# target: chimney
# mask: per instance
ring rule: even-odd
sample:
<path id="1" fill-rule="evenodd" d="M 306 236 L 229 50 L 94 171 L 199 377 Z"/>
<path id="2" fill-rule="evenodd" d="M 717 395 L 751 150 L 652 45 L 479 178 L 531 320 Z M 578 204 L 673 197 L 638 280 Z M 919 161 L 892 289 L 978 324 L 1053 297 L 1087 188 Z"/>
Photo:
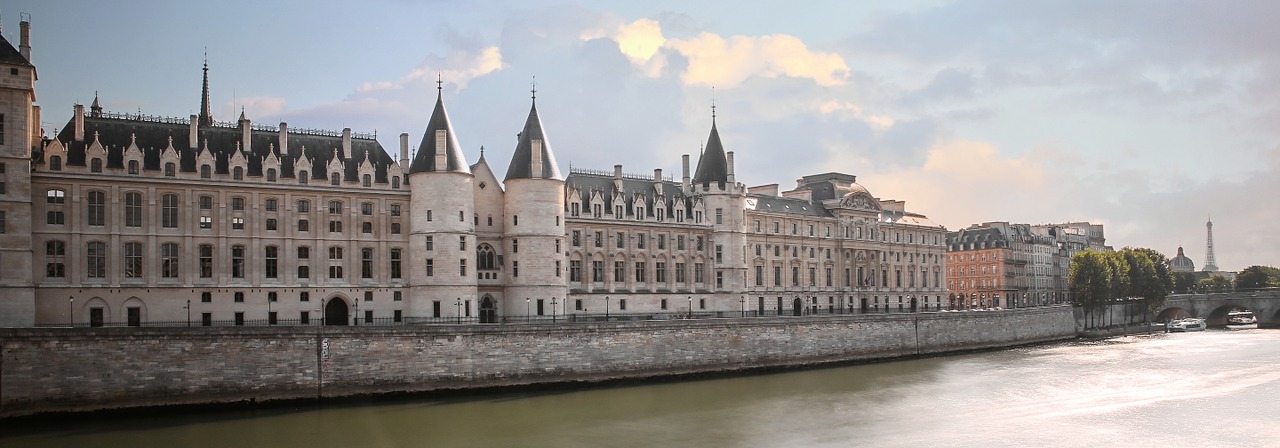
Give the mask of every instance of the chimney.
<path id="1" fill-rule="evenodd" d="M 614 185 L 616 191 L 620 191 L 623 189 L 622 176 L 622 165 L 617 163 L 614 167 Z"/>
<path id="2" fill-rule="evenodd" d="M 344 128 L 342 132 L 342 148 L 343 154 L 348 160 L 352 160 L 352 155 L 351 138 L 352 134 L 350 128 Z"/>
<path id="3" fill-rule="evenodd" d="M 286 122 L 279 122 L 278 141 L 279 139 L 278 147 L 281 158 L 284 158 L 288 153 L 288 126 Z"/>
<path id="4" fill-rule="evenodd" d="M 74 107 L 74 137 L 75 141 L 84 141 L 84 134 L 85 130 L 84 121 L 84 106 L 80 104 L 76 104 Z"/>
<path id="5" fill-rule="evenodd" d="M 542 145 L 542 139 L 531 139 L 531 146 L 530 178 L 543 178 Z"/>
<path id="6" fill-rule="evenodd" d="M 729 150 L 726 154 L 727 158 L 727 182 L 731 190 L 735 184 L 736 185 L 734 170 L 734 152 Z"/>
<path id="7" fill-rule="evenodd" d="M 682 190 L 687 194 L 691 193 L 690 176 L 690 156 L 686 154 L 682 156 Z"/>
<path id="8" fill-rule="evenodd" d="M 251 121 L 247 118 L 242 110 L 240 124 L 242 131 L 242 140 L 241 145 L 242 151 L 246 154 L 252 154 L 251 142 L 252 132 Z"/>
<path id="9" fill-rule="evenodd" d="M 663 188 L 662 169 L 654 169 L 654 181 L 656 194 L 660 196 L 663 195 Z"/>
<path id="10" fill-rule="evenodd" d="M 28 19 L 20 22 L 20 43 L 19 50 L 22 56 L 29 62 L 31 62 L 30 33 L 30 21 Z"/>
<path id="11" fill-rule="evenodd" d="M 198 137 L 199 119 L 198 115 L 193 114 L 190 116 L 189 139 L 189 148 L 193 149 L 193 150 L 198 148 Z"/>
<path id="12" fill-rule="evenodd" d="M 42 145 L 41 141 L 43 136 L 43 129 L 40 125 L 41 121 L 41 109 L 39 105 L 32 105 L 32 123 L 35 125 L 31 127 L 32 135 L 32 144 L 38 145 Z"/>
<path id="13" fill-rule="evenodd" d="M 403 171 L 407 172 L 409 168 L 409 134 L 403 131 L 400 135 L 400 166 Z"/>

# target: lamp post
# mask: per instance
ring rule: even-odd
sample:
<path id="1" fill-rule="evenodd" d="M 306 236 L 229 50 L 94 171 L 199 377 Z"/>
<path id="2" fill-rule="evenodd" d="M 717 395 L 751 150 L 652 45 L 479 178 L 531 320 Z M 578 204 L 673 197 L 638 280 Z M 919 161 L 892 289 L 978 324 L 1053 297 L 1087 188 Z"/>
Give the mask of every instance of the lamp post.
<path id="1" fill-rule="evenodd" d="M 551 302 L 553 306 L 553 314 L 552 312 L 553 319 L 553 323 L 556 322 L 557 312 L 557 300 L 554 296 Z"/>
<path id="2" fill-rule="evenodd" d="M 269 294 L 267 299 L 268 305 L 268 309 L 267 322 L 269 326 L 274 324 L 273 323 L 271 319 L 272 309 L 271 297 Z M 189 305 L 189 300 L 188 303 Z"/>
<path id="3" fill-rule="evenodd" d="M 606 323 L 609 319 L 609 296 L 605 296 L 606 308 Z"/>
<path id="4" fill-rule="evenodd" d="M 461 322 L 461 299 L 457 297 L 456 302 L 456 315 L 457 323 L 460 324 Z"/>
<path id="5" fill-rule="evenodd" d="M 692 299 L 690 295 L 688 298 L 688 308 L 689 312 L 687 317 L 692 320 Z"/>
<path id="6" fill-rule="evenodd" d="M 359 299 L 353 299 L 354 314 L 353 319 L 353 325 L 358 327 L 359 321 Z"/>
<path id="7" fill-rule="evenodd" d="M 740 299 L 740 309 L 741 317 L 745 319 L 745 296 L 741 296 Z"/>
<path id="8" fill-rule="evenodd" d="M 74 328 L 74 297 L 69 295 L 69 326 Z"/>
<path id="9" fill-rule="evenodd" d="M 526 298 L 526 322 L 531 321 L 531 313 L 530 302 L 530 298 Z"/>
<path id="10" fill-rule="evenodd" d="M 186 311 L 186 323 L 187 327 L 190 327 L 190 306 L 191 302 L 188 298 L 184 307 Z"/>

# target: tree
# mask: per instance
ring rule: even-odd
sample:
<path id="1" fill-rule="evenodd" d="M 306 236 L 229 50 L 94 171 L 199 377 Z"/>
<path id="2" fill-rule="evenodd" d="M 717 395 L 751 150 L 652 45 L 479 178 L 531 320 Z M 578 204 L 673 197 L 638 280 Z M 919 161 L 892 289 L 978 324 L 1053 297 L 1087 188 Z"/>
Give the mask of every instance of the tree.
<path id="1" fill-rule="evenodd" d="M 1090 250 L 1075 253 L 1072 259 L 1069 272 L 1069 282 L 1070 290 L 1077 304 L 1083 308 L 1086 318 L 1091 319 L 1098 310 L 1103 307 L 1112 296 L 1112 269 L 1106 253 Z"/>
<path id="2" fill-rule="evenodd" d="M 1197 282 L 1195 277 L 1195 273 L 1191 272 L 1178 272 L 1173 273 L 1174 283 L 1173 291 L 1184 294 L 1193 292 Z"/>
<path id="3" fill-rule="evenodd" d="M 1169 259 L 1160 252 L 1147 248 L 1125 248 L 1121 253 L 1129 265 L 1132 295 L 1142 297 L 1148 312 L 1155 313 L 1159 311 L 1164 307 L 1167 297 L 1173 289 L 1173 277 L 1169 268 Z"/>
<path id="4" fill-rule="evenodd" d="M 1204 293 L 1213 293 L 1230 292 L 1232 289 L 1232 282 L 1221 275 L 1214 275 L 1212 277 L 1200 280 L 1197 284 L 1197 291 Z"/>
<path id="5" fill-rule="evenodd" d="M 1254 265 L 1246 268 L 1237 275 L 1234 286 L 1236 290 L 1263 288 L 1274 287 L 1280 286 L 1280 269 L 1272 267 Z"/>

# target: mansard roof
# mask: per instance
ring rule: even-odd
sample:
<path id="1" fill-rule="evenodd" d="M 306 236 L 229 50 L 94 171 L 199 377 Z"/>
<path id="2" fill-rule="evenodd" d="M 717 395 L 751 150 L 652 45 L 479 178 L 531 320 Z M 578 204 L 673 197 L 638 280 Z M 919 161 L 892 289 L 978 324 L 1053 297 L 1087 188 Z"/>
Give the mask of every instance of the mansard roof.
<path id="1" fill-rule="evenodd" d="M 532 146 L 532 140 L 541 140 L 541 153 L 542 169 L 541 178 L 562 180 L 549 140 L 547 139 L 536 108 L 536 99 L 531 107 L 530 112 L 523 129 L 518 138 L 518 143 L 511 160 L 504 182 L 508 180 L 535 177 L 531 174 Z"/>
<path id="2" fill-rule="evenodd" d="M 720 184 L 727 183 L 728 175 L 728 163 L 715 122 L 713 117 L 713 125 L 705 148 L 699 158 L 693 181 L 694 184 L 701 184 L 706 186 L 713 182 Z"/>
<path id="3" fill-rule="evenodd" d="M 8 40 L 0 36 L 0 63 L 25 66 L 33 66 L 27 58 L 22 55 L 20 51 L 13 46 Z"/>
<path id="4" fill-rule="evenodd" d="M 206 142 L 215 160 L 214 172 L 229 174 L 229 161 L 242 137 L 242 130 L 238 125 L 223 123 L 198 127 L 198 147 L 189 147 L 190 120 L 130 114 L 101 113 L 84 115 L 84 141 L 75 141 L 74 116 L 55 137 L 67 147 L 67 166 L 85 166 L 85 150 L 93 143 L 95 136 L 107 151 L 107 168 L 123 168 L 123 154 L 135 135 L 137 146 L 143 151 L 143 170 L 161 170 L 160 153 L 171 143 L 180 156 L 180 171 L 193 172 L 197 170 L 196 156 Z M 336 153 L 345 165 L 343 181 L 359 181 L 358 166 L 368 159 L 375 168 L 375 183 L 388 183 L 387 167 L 394 162 L 378 141 L 371 136 L 352 134 L 351 154 L 343 153 L 341 132 L 290 129 L 288 133 L 288 148 L 280 148 L 279 131 L 254 127 L 250 136 L 251 147 L 245 156 L 247 160 L 247 176 L 262 176 L 262 159 L 274 148 L 281 160 L 280 177 L 295 178 L 294 163 L 298 157 L 304 155 L 316 166 L 324 166 Z M 307 174 L 312 179 L 326 179 L 328 175 L 323 168 Z M 44 162 L 41 154 L 35 162 Z"/>
<path id="5" fill-rule="evenodd" d="M 442 95 L 438 92 L 437 100 L 426 130 L 408 173 L 445 171 L 469 173 L 471 172 L 457 141 L 456 134 L 452 127 L 442 100 Z M 444 143 L 446 167 L 436 167 L 436 148 L 439 143 Z M 441 130 L 445 131 L 445 142 L 437 142 L 437 133 Z"/>
<path id="6" fill-rule="evenodd" d="M 834 216 L 820 203 L 797 198 L 790 198 L 778 196 L 760 195 L 748 195 L 748 198 L 755 201 L 755 210 L 763 212 L 779 213 L 815 217 L 829 217 Z"/>
<path id="7" fill-rule="evenodd" d="M 614 207 L 615 180 L 611 175 L 601 171 L 584 170 L 575 168 L 565 180 L 567 190 L 582 190 L 582 209 L 589 211 L 591 192 L 600 191 L 605 202 L 604 206 L 610 210 Z M 646 216 L 654 216 L 654 202 L 657 197 L 654 179 L 633 175 L 623 175 L 621 192 L 624 196 L 626 214 L 633 215 L 634 196 L 639 195 L 643 197 L 646 208 Z M 678 204 L 685 209 L 687 216 L 692 210 L 692 198 L 683 195 L 680 183 L 665 178 L 661 180 L 664 198 L 671 200 L 671 204 Z M 665 207 L 668 213 L 674 212 L 673 207 Z"/>

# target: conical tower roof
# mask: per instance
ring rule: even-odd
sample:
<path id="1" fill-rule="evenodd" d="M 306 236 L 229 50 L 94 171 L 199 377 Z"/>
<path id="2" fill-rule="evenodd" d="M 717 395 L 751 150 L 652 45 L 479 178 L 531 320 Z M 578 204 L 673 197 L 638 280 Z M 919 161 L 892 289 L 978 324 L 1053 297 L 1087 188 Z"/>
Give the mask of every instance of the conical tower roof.
<path id="1" fill-rule="evenodd" d="M 504 181 L 513 179 L 540 178 L 563 180 L 558 168 L 551 146 L 545 135 L 536 107 L 536 100 L 535 98 L 523 129 L 518 138 L 518 143 L 512 158 Z M 531 162 L 533 158 L 533 141 L 540 141 L 541 175 L 534 175 L 531 171 Z"/>
<path id="2" fill-rule="evenodd" d="M 409 173 L 446 171 L 470 173 L 470 169 L 463 156 L 454 131 L 448 118 L 442 99 L 442 91 L 438 88 L 438 97 L 432 114 L 422 140 L 418 147 L 417 153 L 410 166 Z M 439 144 L 444 144 L 445 166 L 437 166 L 436 153 Z M 443 131 L 443 141 L 437 141 L 439 131 Z"/>
<path id="3" fill-rule="evenodd" d="M 707 185 L 714 182 L 721 184 L 728 182 L 728 166 L 727 159 L 716 125 L 713 115 L 713 123 L 707 143 L 699 159 L 692 183 Z"/>

